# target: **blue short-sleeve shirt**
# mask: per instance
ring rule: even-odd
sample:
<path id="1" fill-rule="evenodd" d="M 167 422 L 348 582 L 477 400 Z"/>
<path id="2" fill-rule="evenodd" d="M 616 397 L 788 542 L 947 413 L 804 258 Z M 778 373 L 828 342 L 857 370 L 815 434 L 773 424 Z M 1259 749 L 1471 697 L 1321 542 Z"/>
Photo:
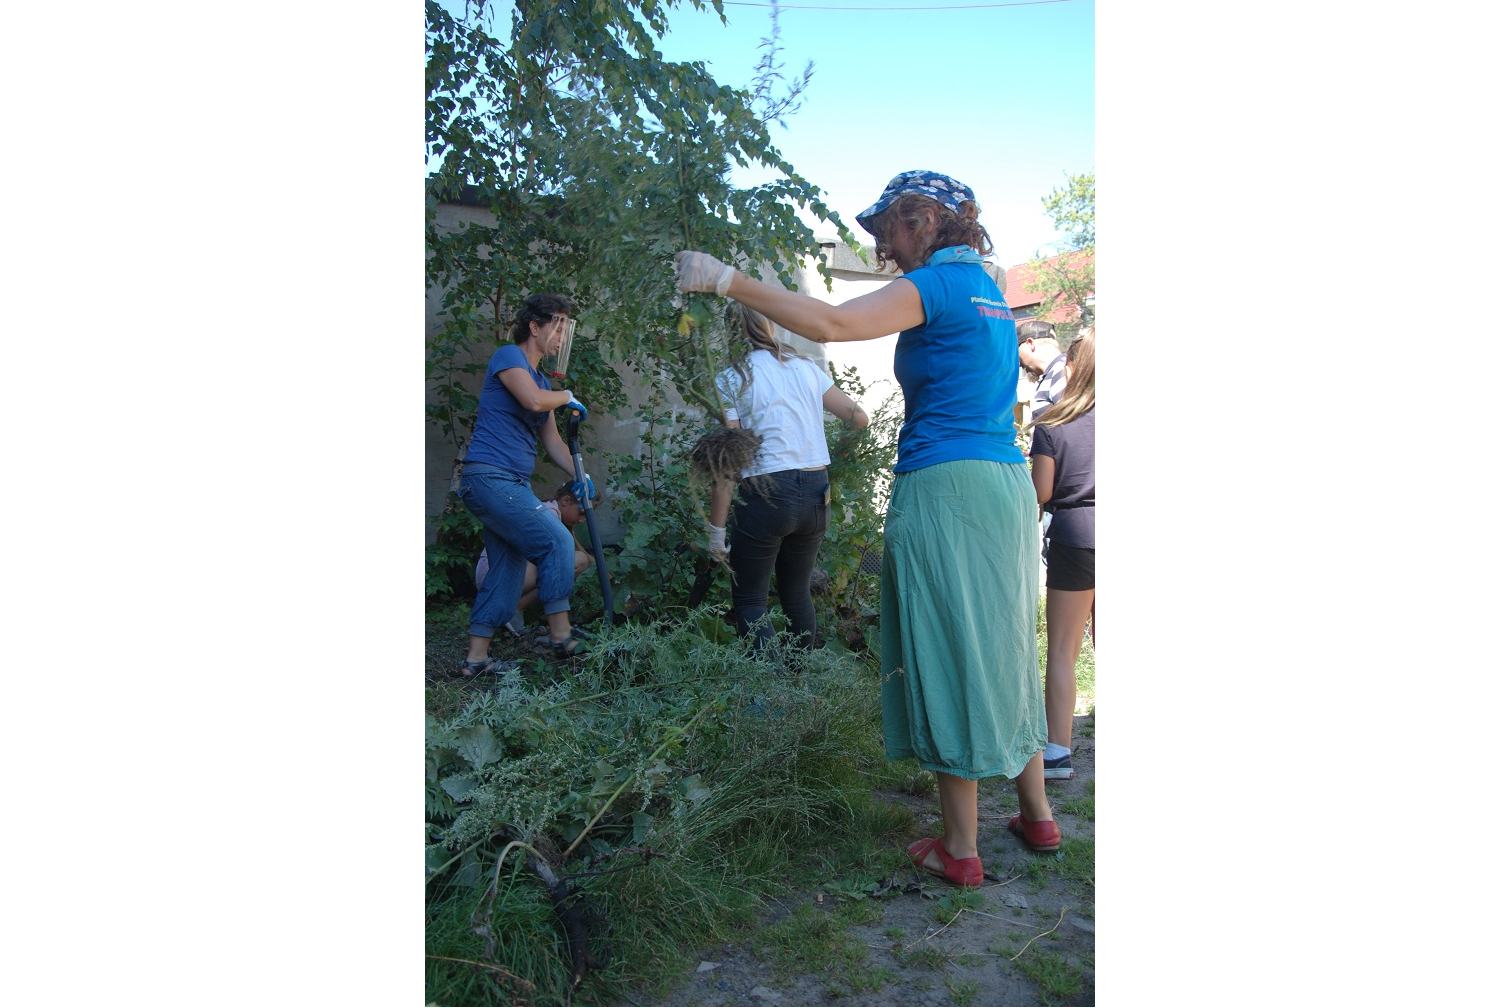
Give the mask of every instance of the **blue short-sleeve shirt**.
<path id="1" fill-rule="evenodd" d="M 925 266 L 903 275 L 919 289 L 927 322 L 900 334 L 894 358 L 894 371 L 905 396 L 905 420 L 900 432 L 896 472 L 905 472 L 948 461 L 978 459 L 1023 464 L 1024 458 L 1016 444 L 1014 420 L 1019 364 L 1014 317 L 997 285 L 979 262 L 957 261 Z"/>
<path id="2" fill-rule="evenodd" d="M 530 365 L 521 347 L 515 344 L 508 344 L 499 348 L 489 360 L 478 407 L 477 419 L 465 461 L 489 463 L 527 478 L 533 473 L 537 450 L 538 432 L 551 412 L 526 410 L 501 382 L 501 372 L 513 368 L 526 369 L 537 388 L 551 390 L 550 380 Z"/>

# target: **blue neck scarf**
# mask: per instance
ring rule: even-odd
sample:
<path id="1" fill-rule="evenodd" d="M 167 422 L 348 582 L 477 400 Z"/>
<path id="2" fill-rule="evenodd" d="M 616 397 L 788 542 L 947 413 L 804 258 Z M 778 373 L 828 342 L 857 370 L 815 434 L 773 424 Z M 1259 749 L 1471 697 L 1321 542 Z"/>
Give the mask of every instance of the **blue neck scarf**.
<path id="1" fill-rule="evenodd" d="M 925 266 L 931 266 L 956 262 L 964 262 L 982 264 L 985 260 L 980 254 L 970 247 L 965 245 L 959 245 L 941 249 L 931 255 L 926 262 Z"/>

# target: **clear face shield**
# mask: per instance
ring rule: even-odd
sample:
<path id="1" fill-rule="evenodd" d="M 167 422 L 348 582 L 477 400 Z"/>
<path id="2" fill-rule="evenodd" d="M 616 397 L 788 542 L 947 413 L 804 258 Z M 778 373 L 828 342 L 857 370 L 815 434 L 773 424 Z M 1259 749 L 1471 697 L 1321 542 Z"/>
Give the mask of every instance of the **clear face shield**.
<path id="1" fill-rule="evenodd" d="M 545 354 L 540 363 L 540 370 L 554 377 L 564 378 L 568 372 L 568 365 L 577 324 L 576 319 L 566 319 L 563 326 L 564 334 L 555 353 Z"/>

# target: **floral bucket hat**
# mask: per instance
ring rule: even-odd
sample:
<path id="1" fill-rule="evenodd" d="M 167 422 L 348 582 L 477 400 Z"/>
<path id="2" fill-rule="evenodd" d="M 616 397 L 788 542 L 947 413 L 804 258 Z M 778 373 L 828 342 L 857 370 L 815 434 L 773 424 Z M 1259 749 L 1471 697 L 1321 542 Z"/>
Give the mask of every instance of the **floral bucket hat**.
<path id="1" fill-rule="evenodd" d="M 901 172 L 888 182 L 879 200 L 857 215 L 856 219 L 861 226 L 873 233 L 868 224 L 873 218 L 882 213 L 900 196 L 913 193 L 923 195 L 936 200 L 954 212 L 958 212 L 963 201 L 975 201 L 974 193 L 969 187 L 944 174 L 920 170 Z"/>

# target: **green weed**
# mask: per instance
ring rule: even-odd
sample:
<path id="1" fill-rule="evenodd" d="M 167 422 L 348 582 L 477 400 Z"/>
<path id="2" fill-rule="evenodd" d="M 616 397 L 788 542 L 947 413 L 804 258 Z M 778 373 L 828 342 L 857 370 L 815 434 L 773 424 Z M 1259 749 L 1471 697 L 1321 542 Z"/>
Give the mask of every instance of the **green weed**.
<path id="1" fill-rule="evenodd" d="M 948 951 L 929 942 L 925 942 L 912 949 L 895 952 L 895 959 L 906 969 L 922 966 L 939 971 L 945 968 L 950 961 L 950 955 Z"/>
<path id="2" fill-rule="evenodd" d="M 857 924 L 870 924 L 882 919 L 885 913 L 882 908 L 874 899 L 864 902 L 857 902 L 845 904 L 832 910 L 843 922 L 849 926 Z"/>
<path id="3" fill-rule="evenodd" d="M 814 910 L 812 903 L 798 905 L 789 917 L 763 928 L 754 939 L 754 956 L 769 964 L 777 982 L 785 983 L 798 973 L 833 974 L 840 969 L 850 969 L 864 962 L 867 956 L 866 946 L 846 933 L 847 922 L 834 915 Z"/>
<path id="4" fill-rule="evenodd" d="M 1095 842 L 1093 836 L 1064 836 L 1057 858 L 1050 862 L 1051 867 L 1063 878 L 1092 887 L 1095 882 Z"/>
<path id="5" fill-rule="evenodd" d="M 1090 820 L 1095 819 L 1095 793 L 1094 786 L 1096 781 L 1090 780 L 1086 782 L 1085 794 L 1062 801 L 1057 805 L 1057 809 L 1062 813 Z"/>
<path id="6" fill-rule="evenodd" d="M 866 963 L 839 969 L 834 977 L 848 989 L 836 991 L 839 996 L 850 992 L 854 993 L 865 990 L 872 991 L 880 990 L 886 984 L 900 980 L 898 973 L 890 967 Z"/>
<path id="7" fill-rule="evenodd" d="M 1084 978 L 1070 958 L 1058 951 L 1039 951 L 1033 946 L 1014 964 L 1028 977 L 1037 984 L 1044 1005 L 1059 1005 L 1082 990 Z"/>
<path id="8" fill-rule="evenodd" d="M 937 786 L 935 776 L 929 771 L 919 770 L 906 777 L 899 785 L 900 790 L 917 797 L 930 797 L 936 794 Z"/>
<path id="9" fill-rule="evenodd" d="M 973 888 L 962 888 L 949 893 L 937 899 L 933 907 L 933 915 L 936 920 L 945 923 L 951 921 L 962 911 L 981 909 L 987 900 L 982 892 Z"/>
<path id="10" fill-rule="evenodd" d="M 1047 855 L 1030 856 L 1012 870 L 1017 872 L 1028 889 L 1033 892 L 1038 891 L 1048 883 Z"/>
<path id="11" fill-rule="evenodd" d="M 963 1006 L 971 1005 L 975 1002 L 981 985 L 976 981 L 963 980 L 949 976 L 946 979 L 946 984 L 955 1004 Z"/>

